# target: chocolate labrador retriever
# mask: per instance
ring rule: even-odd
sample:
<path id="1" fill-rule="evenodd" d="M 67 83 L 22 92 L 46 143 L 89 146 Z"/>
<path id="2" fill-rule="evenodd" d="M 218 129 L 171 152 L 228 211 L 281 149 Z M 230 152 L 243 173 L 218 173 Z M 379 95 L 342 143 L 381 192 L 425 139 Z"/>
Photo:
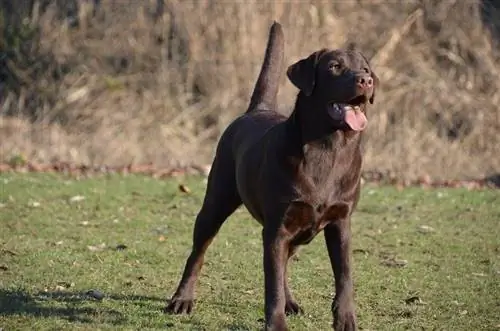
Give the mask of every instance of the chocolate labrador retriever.
<path id="1" fill-rule="evenodd" d="M 265 330 L 287 330 L 285 315 L 299 313 L 301 309 L 290 291 L 287 276 L 287 263 L 299 246 L 308 243 L 323 229 L 335 281 L 336 294 L 332 306 L 335 330 L 351 331 L 356 329 L 350 254 L 350 218 L 359 198 L 362 157 L 360 145 L 363 130 L 367 124 L 366 112 L 368 103 L 373 103 L 375 87 L 379 82 L 365 57 L 353 48 L 342 50 L 322 49 L 290 66 L 287 71 L 288 79 L 300 90 L 292 114 L 288 118 L 276 112 L 276 100 L 283 63 L 284 39 L 281 25 L 275 21 L 271 28 L 264 61 L 247 111 L 229 125 L 219 141 L 209 176 L 205 198 L 195 223 L 192 249 L 177 289 L 165 310 L 173 314 L 190 313 L 193 307 L 195 285 L 204 260 L 204 254 L 225 220 L 243 203 L 254 218 L 263 225 L 263 260 L 265 279 Z"/>

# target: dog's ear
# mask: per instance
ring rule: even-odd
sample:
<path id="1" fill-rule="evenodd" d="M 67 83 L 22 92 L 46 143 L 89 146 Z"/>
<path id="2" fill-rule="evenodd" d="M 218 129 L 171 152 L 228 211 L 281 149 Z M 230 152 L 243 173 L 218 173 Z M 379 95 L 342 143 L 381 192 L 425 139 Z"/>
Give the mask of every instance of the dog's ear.
<path id="1" fill-rule="evenodd" d="M 373 80 L 373 91 L 371 97 L 369 99 L 370 104 L 372 104 L 374 103 L 375 93 L 376 90 L 379 85 L 379 79 L 377 75 L 372 71 L 371 74 L 371 76 Z"/>
<path id="2" fill-rule="evenodd" d="M 295 63 L 289 66 L 287 70 L 287 76 L 291 82 L 307 96 L 311 95 L 314 89 L 316 77 L 316 69 L 320 56 L 327 50 L 323 49 L 313 53 L 306 58 L 302 59 Z"/>

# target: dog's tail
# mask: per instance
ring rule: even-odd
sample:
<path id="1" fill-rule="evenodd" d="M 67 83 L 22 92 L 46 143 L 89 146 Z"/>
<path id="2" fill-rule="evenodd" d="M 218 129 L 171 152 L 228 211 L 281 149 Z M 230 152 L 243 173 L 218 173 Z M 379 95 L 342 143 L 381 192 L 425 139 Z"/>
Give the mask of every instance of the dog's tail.
<path id="1" fill-rule="evenodd" d="M 264 59 L 256 84 L 253 91 L 247 113 L 257 109 L 262 110 L 269 110 L 276 109 L 277 95 L 279 87 L 279 83 L 283 69 L 284 47 L 284 34 L 280 23 L 274 21 L 270 29 L 269 36 Z"/>

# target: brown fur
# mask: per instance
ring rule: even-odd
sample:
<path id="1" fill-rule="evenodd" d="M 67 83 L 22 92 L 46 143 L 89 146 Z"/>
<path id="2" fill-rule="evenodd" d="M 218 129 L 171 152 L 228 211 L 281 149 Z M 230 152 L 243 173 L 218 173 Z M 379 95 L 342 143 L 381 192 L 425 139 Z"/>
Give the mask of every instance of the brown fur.
<path id="1" fill-rule="evenodd" d="M 271 29 L 265 58 L 248 111 L 230 124 L 220 139 L 208 180 L 206 195 L 195 224 L 192 251 L 187 261 L 179 286 L 165 310 L 172 313 L 190 313 L 193 305 L 195 283 L 203 263 L 205 251 L 228 216 L 243 203 L 254 218 L 263 225 L 265 289 L 265 330 L 287 330 L 285 314 L 302 312 L 289 289 L 287 278 L 287 262 L 300 245 L 308 244 L 320 231 L 324 229 L 325 240 L 334 273 L 336 293 L 332 306 L 335 330 L 351 331 L 356 329 L 350 256 L 350 218 L 359 198 L 362 157 L 360 145 L 362 133 L 353 131 L 342 119 L 333 119 L 326 110 L 329 103 L 345 103 L 361 95 L 361 109 L 366 113 L 368 102 L 373 103 L 375 86 L 379 83 L 362 54 L 354 49 L 340 50 L 322 49 L 290 66 L 286 74 L 294 85 L 300 89 L 294 109 L 289 119 L 276 112 L 276 98 L 283 59 L 283 34 L 280 24 L 275 22 Z M 363 84 L 369 79 L 370 85 Z"/>

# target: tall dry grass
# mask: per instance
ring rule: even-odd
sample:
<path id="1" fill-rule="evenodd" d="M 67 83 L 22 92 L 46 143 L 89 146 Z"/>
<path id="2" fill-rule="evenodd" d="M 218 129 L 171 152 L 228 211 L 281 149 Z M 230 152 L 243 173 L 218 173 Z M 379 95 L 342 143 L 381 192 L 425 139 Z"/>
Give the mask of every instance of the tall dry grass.
<path id="1" fill-rule="evenodd" d="M 156 0 L 152 1 L 33 1 L 2 3 L 2 38 L 0 42 L 0 158 L 5 160 L 17 155 L 44 162 L 54 160 L 113 165 L 151 162 L 161 165 L 176 163 L 210 163 L 214 145 L 225 126 L 245 109 L 261 63 L 270 23 L 274 18 L 283 24 L 286 36 L 286 64 L 291 63 L 321 47 L 340 47 L 354 40 L 370 59 L 382 83 L 377 93 L 375 106 L 370 109 L 366 146 L 365 169 L 388 171 L 409 178 L 424 174 L 442 178 L 480 176 L 500 171 L 500 102 L 500 53 L 484 20 L 497 26 L 500 16 L 493 6 L 484 9 L 481 0 L 462 1 L 412 0 L 403 2 L 375 1 L 209 1 Z M 294 101 L 296 89 L 283 77 L 279 98 L 283 112 L 288 113 Z"/>

